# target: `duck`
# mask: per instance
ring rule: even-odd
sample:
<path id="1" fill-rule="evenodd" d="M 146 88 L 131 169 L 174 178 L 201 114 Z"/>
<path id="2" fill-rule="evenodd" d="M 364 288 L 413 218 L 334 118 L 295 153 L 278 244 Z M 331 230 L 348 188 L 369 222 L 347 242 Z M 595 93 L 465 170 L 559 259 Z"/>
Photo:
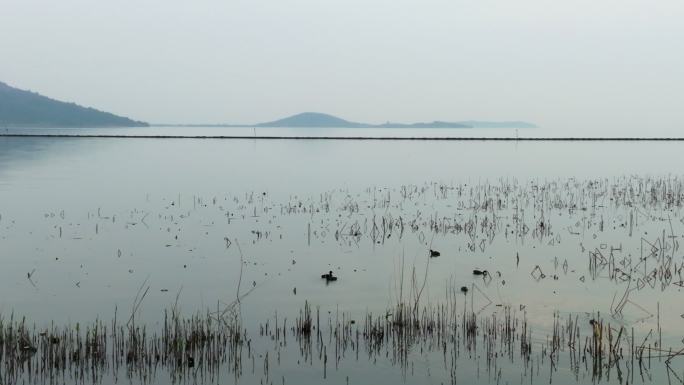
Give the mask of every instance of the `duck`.
<path id="1" fill-rule="evenodd" d="M 473 275 L 487 275 L 489 274 L 487 270 L 483 270 L 475 269 L 473 271 Z"/>
<path id="2" fill-rule="evenodd" d="M 462 293 L 467 294 L 468 290 L 469 289 L 465 286 L 462 286 L 460 290 L 461 290 Z"/>
<path id="3" fill-rule="evenodd" d="M 429 252 L 429 256 L 432 257 L 438 257 L 442 254 L 438 251 L 430 249 Z"/>
<path id="4" fill-rule="evenodd" d="M 601 340 L 602 336 L 602 324 L 599 322 L 593 319 L 592 318 L 589 322 L 592 327 L 593 331 L 593 335 L 594 339 L 596 339 Z"/>
<path id="5" fill-rule="evenodd" d="M 326 279 L 327 282 L 336 281 L 337 279 L 338 278 L 334 276 L 332 271 L 329 271 L 329 272 L 322 275 L 321 276 L 322 279 Z"/>

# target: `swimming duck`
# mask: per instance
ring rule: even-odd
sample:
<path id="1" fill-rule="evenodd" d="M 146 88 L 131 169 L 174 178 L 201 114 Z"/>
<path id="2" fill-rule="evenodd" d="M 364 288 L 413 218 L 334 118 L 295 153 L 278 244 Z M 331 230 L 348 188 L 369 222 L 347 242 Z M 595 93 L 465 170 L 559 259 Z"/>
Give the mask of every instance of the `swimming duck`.
<path id="1" fill-rule="evenodd" d="M 462 293 L 466 294 L 468 292 L 468 288 L 466 286 L 462 286 L 460 290 L 461 290 Z"/>
<path id="2" fill-rule="evenodd" d="M 442 254 L 438 251 L 430 249 L 429 252 L 429 256 L 432 257 L 438 257 Z"/>
<path id="3" fill-rule="evenodd" d="M 488 271 L 487 270 L 483 270 L 475 269 L 473 271 L 473 275 L 488 275 Z"/>
<path id="4" fill-rule="evenodd" d="M 322 275 L 321 274 L 321 278 L 326 279 L 327 282 L 334 281 L 338 280 L 336 279 L 338 278 L 334 276 L 332 271 L 329 271 L 329 272 Z"/>

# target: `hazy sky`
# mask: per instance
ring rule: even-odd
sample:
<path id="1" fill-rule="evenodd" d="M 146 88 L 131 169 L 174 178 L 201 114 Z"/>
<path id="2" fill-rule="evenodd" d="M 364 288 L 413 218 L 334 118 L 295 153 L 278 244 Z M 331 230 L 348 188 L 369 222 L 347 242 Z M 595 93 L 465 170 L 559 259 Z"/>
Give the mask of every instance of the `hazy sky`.
<path id="1" fill-rule="evenodd" d="M 304 111 L 328 112 L 354 121 L 497 120 L 528 120 L 557 131 L 589 123 L 617 131 L 659 126 L 684 131 L 684 0 L 412 0 L 127 0 L 105 1 L 81 0 L 0 0 L 0 81 L 46 95 L 152 122 L 261 122 Z"/>

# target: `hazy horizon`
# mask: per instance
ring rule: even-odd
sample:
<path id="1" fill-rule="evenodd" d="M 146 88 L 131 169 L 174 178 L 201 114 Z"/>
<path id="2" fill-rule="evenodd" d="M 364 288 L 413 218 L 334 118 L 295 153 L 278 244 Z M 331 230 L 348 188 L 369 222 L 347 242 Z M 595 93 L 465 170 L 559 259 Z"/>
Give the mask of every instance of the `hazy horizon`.
<path id="1" fill-rule="evenodd" d="M 152 123 L 248 123 L 274 120 L 305 111 L 325 112 L 352 121 L 381 123 L 387 120 L 400 121 L 522 120 L 532 122 L 547 129 L 566 130 L 590 123 L 611 132 L 636 131 L 654 127 L 677 132 L 684 122 L 684 111 L 679 107 L 684 81 L 684 55 L 679 48 L 684 34 L 684 3 L 673 1 L 546 2 L 539 0 L 476 2 L 432 0 L 418 3 L 407 1 L 272 1 L 195 2 L 165 1 L 94 3 L 83 0 L 3 2 L 0 30 L 0 81 L 60 100 L 69 101 Z"/>

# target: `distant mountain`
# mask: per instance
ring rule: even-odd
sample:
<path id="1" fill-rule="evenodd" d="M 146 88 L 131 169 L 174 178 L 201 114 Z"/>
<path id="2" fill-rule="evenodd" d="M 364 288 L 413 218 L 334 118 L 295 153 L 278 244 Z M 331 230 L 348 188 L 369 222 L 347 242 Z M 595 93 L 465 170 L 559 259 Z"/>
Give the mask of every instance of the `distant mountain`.
<path id="1" fill-rule="evenodd" d="M 305 112 L 278 120 L 270 122 L 256 124 L 256 127 L 302 127 L 349 128 L 368 127 L 369 125 L 349 121 L 327 114 L 312 112 Z"/>
<path id="2" fill-rule="evenodd" d="M 148 124 L 94 109 L 80 106 L 75 104 L 58 101 L 33 92 L 21 90 L 0 82 L 0 128 L 50 128 L 71 127 L 75 128 L 84 127 L 137 127 L 148 126 Z"/>
<path id="3" fill-rule="evenodd" d="M 502 122 L 469 121 L 457 122 L 435 121 L 431 122 L 405 123 L 399 123 L 389 122 L 381 124 L 373 124 L 354 122 L 348 121 L 328 114 L 312 112 L 305 112 L 275 121 L 255 124 L 254 127 L 295 127 L 348 128 L 532 128 L 536 127 L 534 124 L 516 121 Z"/>

